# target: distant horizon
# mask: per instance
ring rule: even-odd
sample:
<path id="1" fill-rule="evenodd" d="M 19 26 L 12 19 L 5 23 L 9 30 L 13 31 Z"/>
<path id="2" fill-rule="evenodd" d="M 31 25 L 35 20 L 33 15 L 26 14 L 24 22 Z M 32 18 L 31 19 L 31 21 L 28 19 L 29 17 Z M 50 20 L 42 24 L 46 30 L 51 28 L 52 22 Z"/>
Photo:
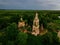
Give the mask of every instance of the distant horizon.
<path id="1" fill-rule="evenodd" d="M 60 10 L 60 0 L 0 0 L 0 9 L 16 9 L 29 10 Z"/>
<path id="2" fill-rule="evenodd" d="M 36 9 L 0 9 L 0 10 L 36 10 Z M 55 11 L 55 10 L 50 9 L 51 11 Z M 46 9 L 42 9 L 42 10 L 46 10 Z M 56 11 L 60 11 L 60 10 L 56 10 Z M 39 10 L 38 8 L 37 10 Z M 47 10 L 48 11 L 49 9 Z M 41 10 L 41 9 L 40 9 Z"/>

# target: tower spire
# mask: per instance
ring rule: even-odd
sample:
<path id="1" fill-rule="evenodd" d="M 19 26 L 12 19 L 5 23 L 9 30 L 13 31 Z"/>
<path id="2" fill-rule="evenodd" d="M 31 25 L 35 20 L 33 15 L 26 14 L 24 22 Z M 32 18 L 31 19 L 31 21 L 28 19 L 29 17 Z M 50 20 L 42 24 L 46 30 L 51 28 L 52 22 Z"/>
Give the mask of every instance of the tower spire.
<path id="1" fill-rule="evenodd" d="M 33 34 L 37 36 L 39 33 L 39 24 L 38 13 L 36 13 L 33 23 L 32 35 Z"/>
<path id="2" fill-rule="evenodd" d="M 36 11 L 35 19 L 38 19 L 38 13 Z"/>

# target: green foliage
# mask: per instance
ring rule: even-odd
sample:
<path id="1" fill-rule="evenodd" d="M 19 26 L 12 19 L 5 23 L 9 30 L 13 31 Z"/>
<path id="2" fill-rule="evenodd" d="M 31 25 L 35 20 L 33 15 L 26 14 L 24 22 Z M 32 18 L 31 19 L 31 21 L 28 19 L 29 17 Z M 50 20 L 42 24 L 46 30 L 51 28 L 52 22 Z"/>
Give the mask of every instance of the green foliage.
<path id="1" fill-rule="evenodd" d="M 1 41 L 0 44 L 1 45 L 2 45 Z"/>
<path id="2" fill-rule="evenodd" d="M 27 45 L 43 45 L 42 41 L 40 36 L 36 36 L 29 34 L 28 33 Z"/>
<path id="3" fill-rule="evenodd" d="M 6 35 L 8 40 L 15 40 L 16 37 L 18 32 L 17 28 L 17 24 L 15 23 L 11 23 L 13 24 L 9 24 L 11 25 L 7 27 L 5 31 Z"/>
<path id="4" fill-rule="evenodd" d="M 17 45 L 26 45 L 28 36 L 26 33 L 20 32 L 19 32 L 17 36 Z"/>
<path id="5" fill-rule="evenodd" d="M 9 41 L 5 44 L 8 45 L 15 45 L 14 42 L 15 41 L 11 41 L 7 40 Z"/>
<path id="6" fill-rule="evenodd" d="M 45 33 L 47 34 L 40 36 L 42 35 L 36 36 L 29 34 L 27 34 L 19 31 L 17 27 L 18 21 L 20 21 L 21 16 L 22 16 L 24 21 L 29 25 L 31 26 L 29 28 L 27 25 L 26 29 L 27 27 L 27 30 L 31 31 L 32 30 L 31 27 L 32 29 L 33 20 L 35 16 L 36 11 L 34 10 L 0 10 L 0 45 L 60 45 L 60 43 L 59 43 L 57 35 L 54 31 L 60 30 L 60 19 L 57 17 L 60 15 L 60 11 L 51 11 L 47 10 L 49 11 L 44 10 L 43 12 L 43 10 L 39 10 L 37 11 L 39 15 L 39 19 L 40 23 L 39 22 L 40 25 L 43 24 L 45 30 L 45 27 L 48 31 L 48 33 Z M 51 23 L 52 21 L 52 25 Z"/>

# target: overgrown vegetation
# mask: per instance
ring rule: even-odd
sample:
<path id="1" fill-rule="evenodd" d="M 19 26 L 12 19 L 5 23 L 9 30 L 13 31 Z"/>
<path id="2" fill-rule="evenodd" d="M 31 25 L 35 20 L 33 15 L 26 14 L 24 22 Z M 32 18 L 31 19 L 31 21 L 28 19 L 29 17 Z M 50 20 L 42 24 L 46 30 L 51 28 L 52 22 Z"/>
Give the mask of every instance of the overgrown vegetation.
<path id="1" fill-rule="evenodd" d="M 37 11 L 39 15 L 40 23 L 41 24 L 43 24 L 45 30 L 46 29 L 49 31 L 44 35 L 40 35 L 36 36 L 26 33 L 20 32 L 17 27 L 18 23 L 18 20 L 19 22 L 22 15 L 22 17 L 26 23 L 28 23 L 29 26 L 32 26 L 30 27 L 31 28 L 27 27 L 27 30 L 31 30 L 32 27 L 33 21 L 33 20 L 35 16 L 36 11 L 34 10 L 0 10 L 0 45 L 60 45 L 59 38 L 57 37 L 57 33 L 56 33 L 59 29 L 60 31 L 60 19 L 57 17 L 60 16 L 60 11 L 48 11 L 50 10 L 47 11 L 43 10 L 39 10 Z"/>

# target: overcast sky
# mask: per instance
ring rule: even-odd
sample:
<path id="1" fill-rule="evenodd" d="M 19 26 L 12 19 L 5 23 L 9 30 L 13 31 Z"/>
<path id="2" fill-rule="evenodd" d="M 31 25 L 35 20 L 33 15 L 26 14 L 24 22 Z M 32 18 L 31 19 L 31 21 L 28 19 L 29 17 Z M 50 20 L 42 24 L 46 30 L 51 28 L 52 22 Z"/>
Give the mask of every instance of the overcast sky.
<path id="1" fill-rule="evenodd" d="M 60 10 L 60 0 L 0 0 L 0 9 L 27 9 L 40 10 Z"/>

